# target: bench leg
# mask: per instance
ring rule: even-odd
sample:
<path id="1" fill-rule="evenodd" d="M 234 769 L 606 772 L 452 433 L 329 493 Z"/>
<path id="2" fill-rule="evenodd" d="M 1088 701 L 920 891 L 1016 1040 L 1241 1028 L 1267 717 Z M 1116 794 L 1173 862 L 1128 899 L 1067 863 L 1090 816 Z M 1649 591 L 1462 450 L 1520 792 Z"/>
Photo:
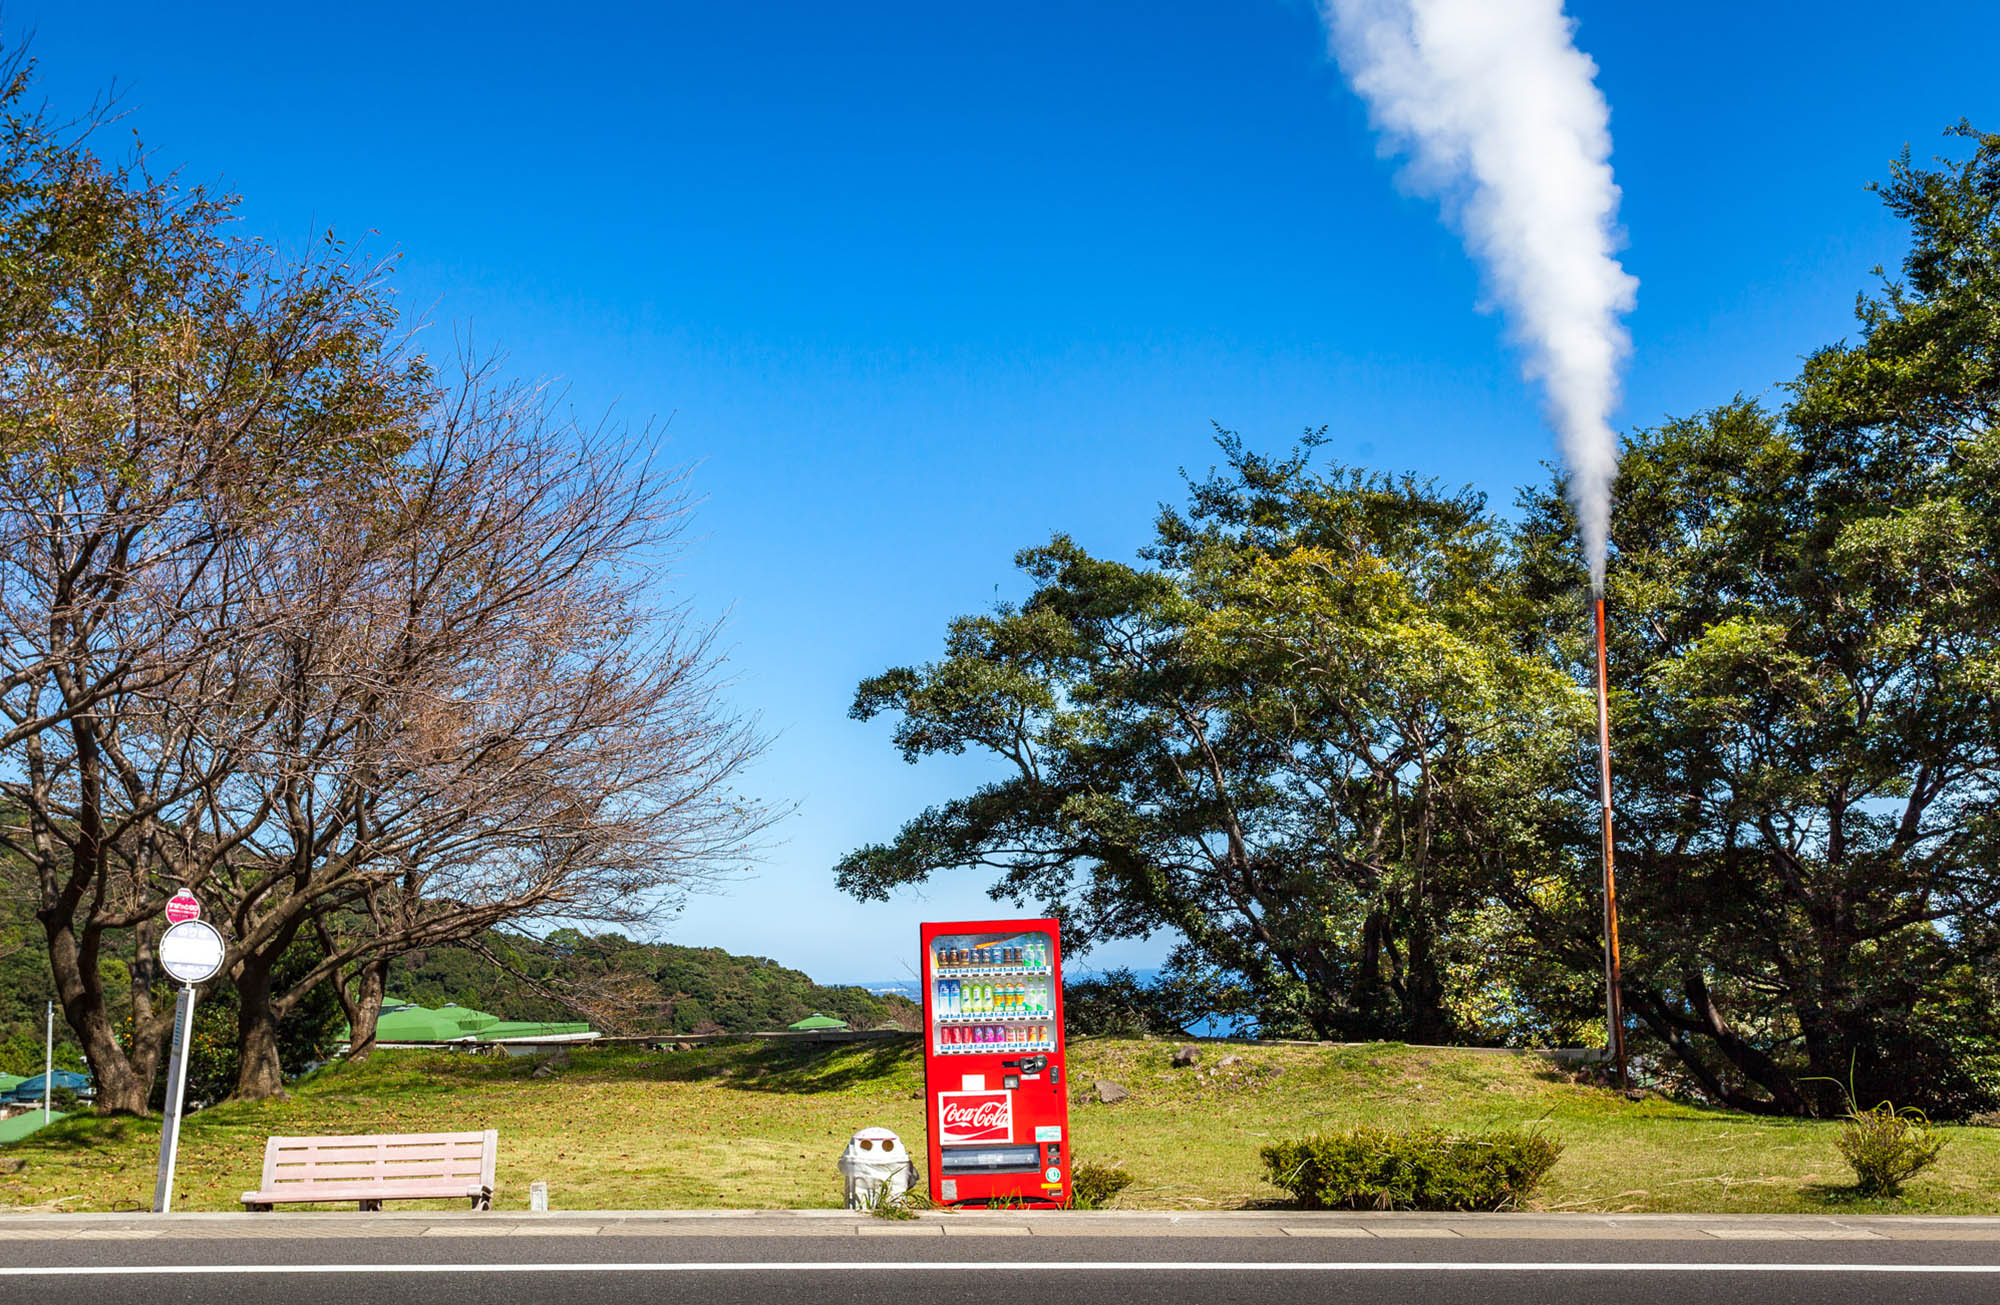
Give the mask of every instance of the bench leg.
<path id="1" fill-rule="evenodd" d="M 471 1208 L 480 1211 L 490 1211 L 491 1207 L 490 1200 L 490 1194 L 483 1194 L 471 1198 Z"/>
<path id="2" fill-rule="evenodd" d="M 371 1200 L 365 1199 L 358 1202 L 358 1208 L 362 1211 L 373 1211 L 378 1212 L 382 1210 L 383 1206 L 381 1200 Z"/>
<path id="3" fill-rule="evenodd" d="M 253 1203 L 246 1203 L 246 1212 L 272 1212 L 274 1207 L 269 1203 Z"/>

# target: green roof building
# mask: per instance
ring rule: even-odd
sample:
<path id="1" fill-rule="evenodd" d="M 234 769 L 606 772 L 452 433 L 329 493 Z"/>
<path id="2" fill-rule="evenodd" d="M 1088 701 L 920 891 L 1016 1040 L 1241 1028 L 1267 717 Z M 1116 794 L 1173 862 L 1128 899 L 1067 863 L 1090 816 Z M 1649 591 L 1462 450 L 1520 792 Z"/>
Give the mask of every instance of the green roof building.
<path id="1" fill-rule="evenodd" d="M 499 1021 L 483 1030 L 480 1035 L 483 1039 L 498 1041 L 513 1039 L 545 1039 L 565 1037 L 593 1032 L 587 1022 L 557 1022 Z"/>
<path id="2" fill-rule="evenodd" d="M 377 1023 L 376 1038 L 378 1046 L 528 1039 L 559 1041 L 580 1041 L 594 1039 L 597 1035 L 586 1022 L 507 1021 L 482 1011 L 450 1004 L 434 1009 L 391 998 L 385 1002 Z M 343 1028 L 343 1040 L 352 1032 Z"/>
<path id="3" fill-rule="evenodd" d="M 842 1020 L 816 1013 L 788 1026 L 788 1030 L 797 1031 L 824 1030 L 847 1030 L 850 1026 Z"/>

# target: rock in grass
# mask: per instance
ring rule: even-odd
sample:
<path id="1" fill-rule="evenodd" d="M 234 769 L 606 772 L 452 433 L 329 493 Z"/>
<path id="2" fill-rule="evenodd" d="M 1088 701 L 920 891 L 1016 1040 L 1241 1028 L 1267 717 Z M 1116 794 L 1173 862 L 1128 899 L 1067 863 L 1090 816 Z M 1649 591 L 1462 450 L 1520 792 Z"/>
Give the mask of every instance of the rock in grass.
<path id="1" fill-rule="evenodd" d="M 1244 1063 L 1244 1059 L 1241 1055 L 1231 1054 L 1220 1059 L 1217 1063 L 1217 1068 L 1233 1067 Z"/>
<path id="2" fill-rule="evenodd" d="M 1196 1046 L 1180 1046 L 1174 1051 L 1171 1062 L 1172 1066 L 1176 1068 L 1184 1068 L 1192 1066 L 1199 1062 L 1200 1052 Z"/>
<path id="3" fill-rule="evenodd" d="M 1131 1093 L 1121 1085 L 1113 1081 L 1100 1079 L 1094 1082 L 1094 1090 L 1099 1102 L 1103 1104 L 1111 1104 L 1129 1099 Z"/>

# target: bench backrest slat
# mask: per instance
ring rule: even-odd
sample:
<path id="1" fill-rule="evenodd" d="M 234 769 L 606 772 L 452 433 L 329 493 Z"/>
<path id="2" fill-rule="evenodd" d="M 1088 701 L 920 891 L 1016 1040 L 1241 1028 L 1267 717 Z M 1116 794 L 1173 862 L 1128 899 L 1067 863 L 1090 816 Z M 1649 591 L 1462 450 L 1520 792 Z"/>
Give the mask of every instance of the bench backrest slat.
<path id="1" fill-rule="evenodd" d="M 392 1186 L 400 1190 L 418 1186 L 458 1189 L 475 1186 L 493 1187 L 497 1151 L 497 1129 L 480 1132 L 312 1137 L 274 1136 L 267 1140 L 261 1191 L 335 1187 L 363 1197 L 370 1186 Z"/>

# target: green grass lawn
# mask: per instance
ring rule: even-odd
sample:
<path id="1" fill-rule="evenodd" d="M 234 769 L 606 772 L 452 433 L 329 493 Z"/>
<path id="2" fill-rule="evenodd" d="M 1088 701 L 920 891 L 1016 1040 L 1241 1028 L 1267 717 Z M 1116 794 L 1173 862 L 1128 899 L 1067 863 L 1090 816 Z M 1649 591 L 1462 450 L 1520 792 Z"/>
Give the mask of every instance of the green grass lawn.
<path id="1" fill-rule="evenodd" d="M 1843 1188 L 1852 1178 L 1834 1150 L 1834 1123 L 1772 1120 L 1654 1100 L 1637 1103 L 1577 1083 L 1539 1057 L 1379 1045 L 1353 1048 L 1207 1046 L 1199 1068 L 1172 1070 L 1170 1043 L 1095 1038 L 1072 1044 L 1071 1077 L 1078 1097 L 1098 1078 L 1116 1079 L 1133 1097 L 1110 1107 L 1090 1099 L 1071 1106 L 1078 1158 L 1127 1168 L 1136 1180 L 1115 1202 L 1120 1208 L 1225 1209 L 1281 1203 L 1283 1194 L 1263 1181 L 1255 1149 L 1270 1139 L 1364 1123 L 1439 1123 L 1458 1130 L 1535 1124 L 1567 1146 L 1538 1204 L 1548 1210 L 1604 1211 L 2000 1213 L 2000 1129 L 1956 1128 L 1937 1168 L 1913 1182 L 1902 1202 L 1856 1201 Z M 525 1209 L 529 1181 L 547 1180 L 554 1209 L 834 1207 L 840 1201 L 834 1161 L 853 1129 L 879 1123 L 922 1148 L 921 1061 L 913 1041 L 813 1047 L 739 1043 L 670 1054 L 617 1049 L 576 1051 L 567 1070 L 536 1080 L 533 1060 L 445 1053 L 383 1052 L 366 1065 L 333 1067 L 297 1086 L 288 1100 L 220 1106 L 189 1117 L 184 1128 L 176 1207 L 189 1210 L 239 1210 L 239 1193 L 256 1186 L 267 1135 L 499 1129 L 498 1208 Z M 0 1149 L 0 1207 L 80 1210 L 135 1209 L 150 1204 L 158 1122 L 77 1116 Z M 1223 1070 L 1213 1062 L 1233 1052 L 1245 1063 Z"/>

